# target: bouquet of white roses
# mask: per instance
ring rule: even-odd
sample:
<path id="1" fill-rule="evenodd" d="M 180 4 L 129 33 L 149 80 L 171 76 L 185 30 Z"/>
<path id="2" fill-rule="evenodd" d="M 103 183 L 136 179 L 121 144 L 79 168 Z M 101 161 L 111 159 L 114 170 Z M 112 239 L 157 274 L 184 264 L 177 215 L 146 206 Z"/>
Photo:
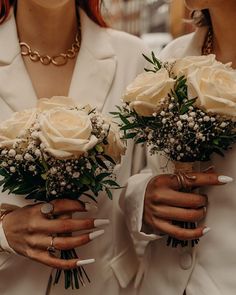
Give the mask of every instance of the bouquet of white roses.
<path id="1" fill-rule="evenodd" d="M 81 195 L 85 195 L 96 203 L 96 198 L 102 190 L 112 199 L 111 189 L 119 188 L 113 173 L 114 166 L 120 162 L 121 156 L 125 151 L 125 147 L 119 136 L 119 128 L 112 121 L 89 106 L 80 107 L 71 99 L 64 97 L 54 97 L 50 99 L 40 99 L 37 108 L 14 113 L 12 117 L 0 125 L 0 170 L 2 190 L 18 195 L 22 195 L 27 199 L 31 199 L 35 201 L 49 202 L 56 199 L 71 199 L 80 200 Z M 83 268 L 79 266 L 77 269 L 65 271 L 65 288 L 72 286 L 79 287 L 79 281 L 83 284 L 83 275 L 87 276 Z M 72 249 L 68 251 L 61 251 L 61 259 L 77 258 L 76 250 Z M 61 270 L 56 270 L 55 283 L 59 281 Z"/>
<path id="2" fill-rule="evenodd" d="M 167 158 L 175 163 L 176 172 L 186 172 L 191 169 L 196 161 L 209 161 L 213 153 L 217 153 L 223 156 L 225 151 L 229 149 L 236 140 L 236 71 L 231 68 L 229 64 L 225 65 L 215 60 L 215 55 L 184 58 L 162 62 L 152 53 L 152 58 L 145 57 L 154 67 L 140 75 L 128 87 L 123 99 L 125 105 L 113 113 L 122 120 L 121 129 L 124 133 L 124 139 L 132 139 L 137 143 L 146 143 L 151 154 L 164 153 Z M 178 245 L 187 246 L 189 241 L 181 241 L 168 237 L 168 244 L 174 247 Z M 195 228 L 196 224 L 173 221 L 173 223 L 185 228 Z M 194 245 L 199 240 L 193 240 L 190 244 Z"/>

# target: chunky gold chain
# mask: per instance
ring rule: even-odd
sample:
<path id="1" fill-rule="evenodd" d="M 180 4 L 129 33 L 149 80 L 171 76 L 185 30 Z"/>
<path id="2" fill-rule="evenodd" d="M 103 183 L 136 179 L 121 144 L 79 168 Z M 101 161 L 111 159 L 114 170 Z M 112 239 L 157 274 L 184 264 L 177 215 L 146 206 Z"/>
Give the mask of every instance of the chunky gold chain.
<path id="1" fill-rule="evenodd" d="M 54 56 L 45 55 L 41 55 L 37 50 L 32 50 L 30 46 L 25 42 L 21 42 L 19 43 L 21 48 L 21 55 L 24 56 L 28 56 L 32 62 L 40 62 L 44 65 L 47 65 L 52 64 L 56 66 L 61 66 L 66 65 L 69 59 L 74 59 L 79 51 L 80 50 L 81 42 L 81 29 L 79 28 L 78 32 L 76 35 L 75 41 L 73 43 L 70 49 L 68 49 L 66 53 L 62 53 Z"/>
<path id="2" fill-rule="evenodd" d="M 213 31 L 211 27 L 210 27 L 206 36 L 206 38 L 204 42 L 204 44 L 202 48 L 202 55 L 208 55 L 213 53 Z"/>

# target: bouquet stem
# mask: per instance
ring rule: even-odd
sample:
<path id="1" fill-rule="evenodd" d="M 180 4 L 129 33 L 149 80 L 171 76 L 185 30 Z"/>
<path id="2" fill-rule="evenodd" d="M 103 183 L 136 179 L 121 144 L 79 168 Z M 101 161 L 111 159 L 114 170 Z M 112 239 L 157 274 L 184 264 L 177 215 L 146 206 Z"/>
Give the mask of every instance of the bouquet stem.
<path id="1" fill-rule="evenodd" d="M 81 285 L 82 286 L 86 286 L 86 281 L 90 283 L 90 280 L 84 268 L 84 267 L 81 266 L 70 270 L 64 270 L 65 284 L 65 289 L 69 289 L 70 288 L 75 289 L 79 289 Z M 70 250 L 65 250 L 61 251 L 60 258 L 63 259 L 67 260 L 72 259 L 78 259 L 78 256 L 74 248 Z M 62 270 L 58 269 L 57 268 L 56 273 L 53 282 L 54 285 L 58 283 L 62 274 Z"/>
<path id="2" fill-rule="evenodd" d="M 172 247 L 175 248 L 179 245 L 183 247 L 187 247 L 189 246 L 193 247 L 199 243 L 199 239 L 189 240 L 180 240 L 169 236 L 167 240 L 167 245 Z M 190 173 L 194 172 L 194 170 L 195 162 L 176 162 L 178 161 L 174 162 L 175 168 L 175 173 Z M 192 222 L 186 222 L 176 221 L 172 221 L 173 224 L 179 227 L 186 229 L 195 229 L 197 228 L 197 224 Z M 192 191 L 192 189 L 188 189 L 184 188 L 186 189 L 182 189 L 179 191 L 188 193 Z"/>

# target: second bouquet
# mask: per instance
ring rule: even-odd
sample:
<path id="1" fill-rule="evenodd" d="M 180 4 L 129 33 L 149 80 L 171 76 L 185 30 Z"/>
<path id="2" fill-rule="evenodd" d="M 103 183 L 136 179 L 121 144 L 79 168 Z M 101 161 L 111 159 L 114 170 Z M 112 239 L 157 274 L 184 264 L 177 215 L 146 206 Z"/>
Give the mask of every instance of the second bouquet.
<path id="1" fill-rule="evenodd" d="M 128 87 L 123 99 L 124 103 L 123 107 L 118 107 L 118 111 L 113 113 L 122 120 L 121 129 L 124 133 L 124 139 L 132 139 L 137 143 L 147 144 L 149 151 L 152 155 L 164 154 L 165 158 L 173 163 L 175 167 L 175 175 L 184 191 L 188 190 L 186 183 L 187 178 L 190 182 L 188 172 L 193 172 L 194 163 L 211 160 L 212 154 L 216 153 L 222 156 L 236 141 L 236 71 L 231 68 L 229 64 L 223 64 L 217 61 L 214 55 L 204 56 L 192 56 L 164 62 L 158 60 L 153 53 L 151 58 L 144 56 L 153 67 L 139 76 Z M 183 247 L 197 244 L 199 240 L 183 241 L 169 237 L 166 243 L 176 248 L 179 244 Z M 173 224 L 183 228 L 196 228 L 196 223 L 173 221 Z"/>

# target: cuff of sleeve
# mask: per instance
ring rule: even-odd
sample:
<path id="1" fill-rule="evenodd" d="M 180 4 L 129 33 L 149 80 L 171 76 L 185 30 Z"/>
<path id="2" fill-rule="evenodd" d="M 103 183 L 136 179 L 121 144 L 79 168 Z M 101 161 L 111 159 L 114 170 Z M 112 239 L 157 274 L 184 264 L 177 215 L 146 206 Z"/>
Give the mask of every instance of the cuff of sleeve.
<path id="1" fill-rule="evenodd" d="M 2 224 L 2 222 L 0 222 L 0 248 L 3 249 L 4 252 L 12 253 L 17 255 L 17 253 L 9 246 L 4 230 Z"/>
<path id="2" fill-rule="evenodd" d="M 152 241 L 163 237 L 155 234 L 151 234 L 144 232 L 143 219 L 144 203 L 144 199 L 147 185 L 153 176 L 152 172 L 144 174 L 138 174 L 131 177 L 128 181 L 125 197 L 125 213 L 128 218 L 128 224 L 129 228 L 132 233 L 133 237 L 139 240 L 147 241 Z"/>

